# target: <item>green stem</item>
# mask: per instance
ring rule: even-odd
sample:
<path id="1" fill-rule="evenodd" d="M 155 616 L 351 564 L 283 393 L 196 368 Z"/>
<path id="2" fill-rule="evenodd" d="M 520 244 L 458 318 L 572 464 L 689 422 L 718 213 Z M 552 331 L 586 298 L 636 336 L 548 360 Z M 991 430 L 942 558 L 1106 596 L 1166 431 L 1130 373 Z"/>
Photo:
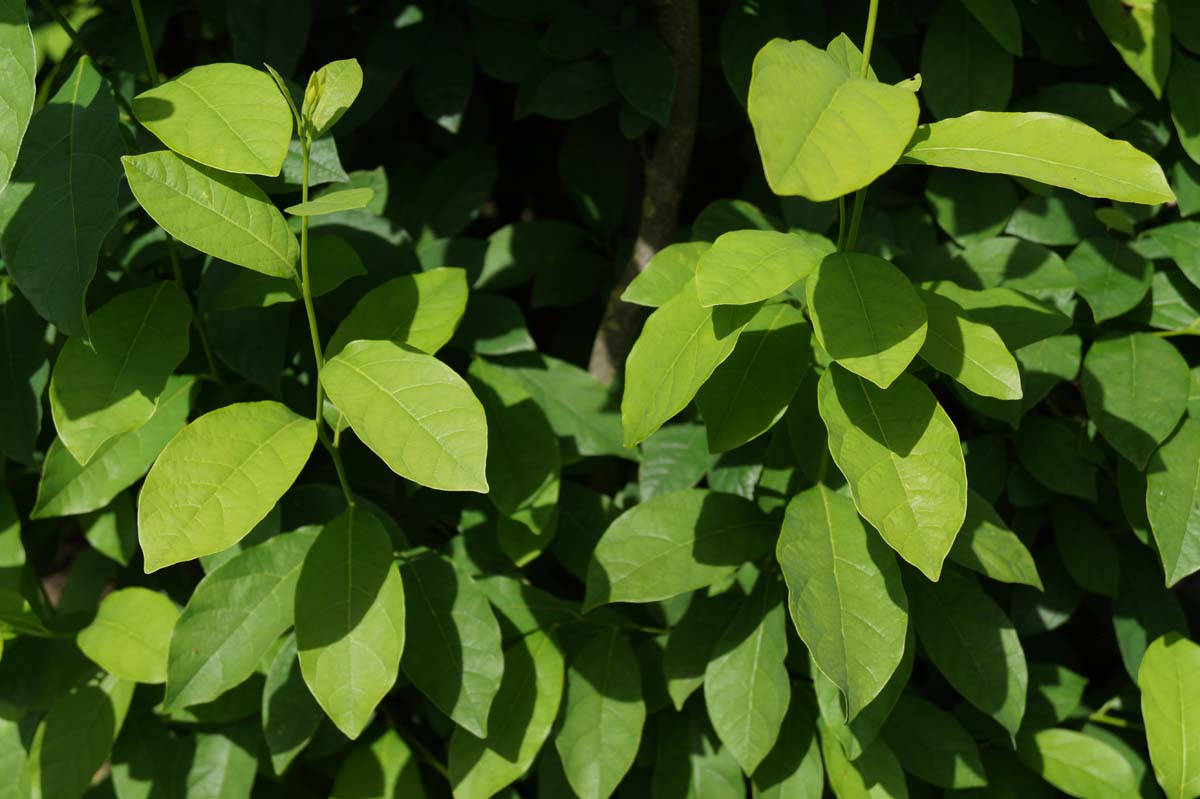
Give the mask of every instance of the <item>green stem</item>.
<path id="1" fill-rule="evenodd" d="M 853 251 L 856 245 L 868 188 L 864 187 L 856 192 L 854 202 L 850 226 L 844 248 L 845 251 Z"/>
<path id="2" fill-rule="evenodd" d="M 1131 721 L 1103 713 L 1099 711 L 1089 715 L 1087 720 L 1093 723 L 1101 724 L 1123 729 L 1142 729 L 1141 725 Z"/>
<path id="3" fill-rule="evenodd" d="M 1200 319 L 1190 324 L 1188 327 L 1177 330 L 1157 331 L 1152 332 L 1151 335 L 1163 338 L 1167 338 L 1179 336 L 1200 335 Z"/>
<path id="4" fill-rule="evenodd" d="M 845 196 L 838 197 L 838 230 L 837 251 L 844 251 L 847 231 L 847 218 Z"/>
<path id="5" fill-rule="evenodd" d="M 145 59 L 152 85 L 156 86 L 162 81 L 156 65 L 154 54 L 140 0 L 131 0 L 131 4 L 134 14 Z"/>
<path id="6" fill-rule="evenodd" d="M 869 7 L 867 24 L 862 51 L 862 61 L 860 69 L 860 78 L 867 78 L 870 68 L 870 59 L 877 20 L 879 0 L 870 0 Z"/>
<path id="7" fill-rule="evenodd" d="M 839 198 L 839 235 L 837 249 L 844 252 L 853 251 L 856 245 L 866 196 L 867 186 L 856 191 L 849 227 L 846 226 L 845 197 Z M 862 59 L 860 69 L 860 78 L 866 79 L 870 72 L 870 60 L 877 23 L 879 0 L 869 0 L 868 16 L 862 50 Z"/>

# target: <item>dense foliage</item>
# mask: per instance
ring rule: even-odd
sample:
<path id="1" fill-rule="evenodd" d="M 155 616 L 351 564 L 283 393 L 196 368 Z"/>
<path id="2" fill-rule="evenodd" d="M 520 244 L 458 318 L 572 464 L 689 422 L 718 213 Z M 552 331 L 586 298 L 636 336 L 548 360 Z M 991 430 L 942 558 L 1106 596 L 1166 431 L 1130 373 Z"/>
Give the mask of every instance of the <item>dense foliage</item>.
<path id="1" fill-rule="evenodd" d="M 1107 799 L 1200 797 L 1200 647 L 1189 639 L 1200 602 L 1200 6 L 1190 0 L 864 0 L 501 0 L 323 3 L 306 0 L 0 0 L 0 799 L 326 797 L 764 799 L 938 796 Z"/>

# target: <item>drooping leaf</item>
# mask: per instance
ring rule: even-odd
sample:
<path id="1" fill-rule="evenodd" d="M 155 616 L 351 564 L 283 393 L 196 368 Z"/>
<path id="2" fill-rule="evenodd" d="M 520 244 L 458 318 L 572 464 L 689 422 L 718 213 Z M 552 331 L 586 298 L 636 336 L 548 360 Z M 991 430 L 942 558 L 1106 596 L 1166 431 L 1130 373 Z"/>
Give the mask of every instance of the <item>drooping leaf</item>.
<path id="1" fill-rule="evenodd" d="M 996 331 L 985 324 L 970 319 L 967 310 L 945 296 L 929 291 L 917 289 L 928 315 L 928 333 L 920 350 L 920 356 L 937 370 L 949 375 L 965 387 L 977 394 L 1004 400 L 1020 399 L 1023 395 L 1017 363 Z"/>
<path id="2" fill-rule="evenodd" d="M 8 110 L 0 127 L 0 195 L 4 192 L 18 158 L 18 154 L 33 111 L 36 92 L 35 80 L 37 69 L 34 41 L 27 18 L 25 4 L 17 0 L 4 0 L 0 6 L 0 70 L 8 77 L 1 91 L 0 99 Z"/>
<path id="3" fill-rule="evenodd" d="M 372 712 L 396 681 L 405 641 L 406 601 L 401 577 L 392 559 L 392 542 L 384 527 L 369 511 L 350 508 L 325 526 L 305 556 L 295 588 L 295 626 L 298 655 L 304 679 L 318 703 L 341 732 L 351 739 L 357 738 L 371 719 Z"/>
<path id="4" fill-rule="evenodd" d="M 1107 138 L 1080 122 L 1056 114 L 977 111 L 920 127 L 904 154 L 904 162 L 963 169 L 971 171 L 1008 174 L 1070 189 L 1083 195 L 1135 203 L 1154 204 L 1173 201 L 1174 196 L 1159 165 L 1151 158 L 1125 142 Z"/>
<path id="5" fill-rule="evenodd" d="M 193 421 L 171 440 L 152 466 L 139 496 L 138 515 L 139 540 L 144 554 L 146 573 L 177 563 L 221 551 L 244 537 L 271 509 L 292 484 L 307 461 L 317 438 L 314 421 L 297 415 L 278 402 L 234 403 L 209 413 Z"/>
<path id="6" fill-rule="evenodd" d="M 954 717 L 912 692 L 907 692 L 901 696 L 883 729 L 883 739 L 896 755 L 904 769 L 930 784 L 947 789 L 964 789 L 987 785 L 987 777 L 978 748 L 968 732 Z"/>
<path id="7" fill-rule="evenodd" d="M 881 692 L 902 660 L 908 619 L 908 605 L 895 556 L 881 540 L 863 526 L 852 501 L 820 484 L 795 496 L 789 503 L 775 554 L 788 587 L 791 618 L 818 668 L 836 684 L 846 698 L 848 720 L 852 720 Z"/>
<path id="8" fill-rule="evenodd" d="M 174 78 L 137 95 L 131 103 L 137 121 L 177 154 L 203 165 L 228 172 L 274 176 L 280 172 L 291 138 L 293 120 L 287 102 L 269 75 L 255 68 L 235 63 L 217 63 L 193 67 Z"/>
<path id="9" fill-rule="evenodd" d="M 83 653 L 116 678 L 141 683 L 161 684 L 167 679 L 168 648 L 173 630 L 180 613 L 171 600 L 163 594 L 140 587 L 129 587 L 111 593 L 101 602 L 95 620 L 78 634 L 77 642 Z"/>
<path id="10" fill-rule="evenodd" d="M 1023 763 L 1056 788 L 1079 799 L 1133 799 L 1140 795 L 1132 767 L 1118 751 L 1104 742 L 1080 732 L 1059 728 L 1051 728 L 1017 736 L 1017 753 Z"/>
<path id="11" fill-rule="evenodd" d="M 856 506 L 895 551 L 931 579 L 936 579 L 966 515 L 967 495 L 965 463 L 956 428 L 928 389 L 914 377 L 904 375 L 885 391 L 834 365 L 822 377 L 818 389 L 819 411 L 829 432 L 829 452 L 849 483 Z"/>
<path id="12" fill-rule="evenodd" d="M 452 338 L 466 307 L 468 294 L 465 269 L 444 267 L 392 279 L 366 293 L 331 335 L 325 351 L 327 359 L 336 356 L 351 342 L 357 340 L 383 340 L 404 344 L 431 355 L 435 353 Z"/>
<path id="13" fill-rule="evenodd" d="M 1200 569 L 1200 421 L 1188 417 L 1152 456 L 1147 471 L 1146 510 L 1169 587 Z"/>
<path id="14" fill-rule="evenodd" d="M 1193 688 L 1200 677 L 1200 646 L 1177 634 L 1170 634 L 1153 641 L 1142 660 L 1137 679 L 1151 760 L 1157 780 L 1169 799 L 1193 799 L 1200 794 L 1200 704 Z"/>
<path id="15" fill-rule="evenodd" d="M 760 50 L 754 61 L 748 105 L 768 183 L 777 194 L 803 196 L 814 201 L 833 200 L 865 186 L 894 166 L 912 135 L 918 118 L 918 105 L 913 92 L 857 76 L 825 52 L 804 41 L 790 42 L 775 38 Z"/>
<path id="16" fill-rule="evenodd" d="M 809 234 L 754 230 L 740 230 L 723 234 L 700 257 L 695 269 L 697 292 L 701 305 L 747 304 L 769 299 L 806 277 L 817 268 L 822 259 L 833 252 L 833 246 L 827 239 Z"/>

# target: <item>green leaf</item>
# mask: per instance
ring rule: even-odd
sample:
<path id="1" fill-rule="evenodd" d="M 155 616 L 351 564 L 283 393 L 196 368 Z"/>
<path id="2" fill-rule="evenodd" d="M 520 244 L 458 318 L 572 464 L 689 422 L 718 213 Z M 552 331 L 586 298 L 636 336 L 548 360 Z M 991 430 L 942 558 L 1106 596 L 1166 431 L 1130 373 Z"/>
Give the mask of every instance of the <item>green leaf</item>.
<path id="1" fill-rule="evenodd" d="M 697 393 L 696 404 L 704 419 L 708 438 L 708 451 L 713 453 L 731 450 L 761 435 L 781 419 L 806 373 L 811 359 L 810 331 L 801 311 L 786 303 L 775 303 L 762 307 L 743 329 L 733 352 L 713 373 Z"/>
<path id="2" fill-rule="evenodd" d="M 695 487 L 705 475 L 714 460 L 707 445 L 705 426 L 698 424 L 670 424 L 661 428 L 641 445 L 642 459 L 638 467 L 638 493 L 640 501 L 645 501 L 657 495 Z"/>
<path id="3" fill-rule="evenodd" d="M 1080 122 L 1060 115 L 1041 112 L 1016 113 L 977 111 L 962 116 L 921 126 L 904 154 L 904 162 L 963 169 L 978 172 L 1007 174 L 1069 189 L 1083 195 L 1133 203 L 1154 204 L 1174 201 L 1174 196 L 1159 165 L 1151 158 L 1125 142 L 1107 138 Z"/>
<path id="4" fill-rule="evenodd" d="M 1007 583 L 1024 584 L 1042 590 L 1043 586 L 1033 556 L 1019 537 L 1009 529 L 987 500 L 973 490 L 968 490 L 966 518 L 949 554 L 951 560 L 991 579 Z"/>
<path id="5" fill-rule="evenodd" d="M 101 602 L 95 619 L 78 634 L 77 642 L 82 652 L 107 672 L 118 679 L 141 683 L 160 684 L 167 680 L 168 648 L 173 630 L 180 614 L 174 603 L 163 594 L 142 587 L 129 587 L 111 593 Z"/>
<path id="6" fill-rule="evenodd" d="M 1018 196 L 1013 181 L 1004 176 L 982 176 L 959 170 L 936 170 L 931 173 L 926 184 L 925 197 L 931 207 L 938 226 L 956 241 L 964 246 L 989 239 L 1003 232 L 1018 203 Z"/>
<path id="7" fill-rule="evenodd" d="M 1173 431 L 1186 410 L 1190 385 L 1190 375 L 1187 362 L 1171 343 L 1157 336 L 1142 333 L 1096 341 L 1084 359 L 1081 380 L 1089 416 L 1109 444 L 1140 469 L 1144 471 L 1152 453 Z"/>
<path id="8" fill-rule="evenodd" d="M 1166 0 L 1088 0 L 1088 4 L 1096 20 L 1129 68 L 1140 78 L 1157 98 L 1161 98 L 1171 64 L 1171 26 Z"/>
<path id="9" fill-rule="evenodd" d="M 1017 754 L 1023 763 L 1060 791 L 1079 799 L 1133 799 L 1140 795 L 1132 767 L 1118 751 L 1106 743 L 1080 732 L 1056 727 L 1017 736 Z"/>
<path id="10" fill-rule="evenodd" d="M 318 216 L 367 207 L 374 195 L 374 189 L 368 188 L 356 188 L 325 192 L 311 201 L 293 205 L 285 208 L 285 212 L 294 216 L 305 217 Z"/>
<path id="11" fill-rule="evenodd" d="M 399 561 L 405 596 L 405 647 L 401 664 L 406 675 L 426 696 L 455 722 L 477 736 L 486 735 L 490 708 L 500 686 L 504 665 L 500 629 L 483 592 L 470 577 L 456 569 L 450 561 L 431 551 L 420 551 Z"/>
<path id="12" fill-rule="evenodd" d="M 776 38 L 763 47 L 755 58 L 747 105 L 769 185 L 776 194 L 800 195 L 816 202 L 838 198 L 869 184 L 897 163 L 917 124 L 918 105 L 913 92 L 853 75 L 830 55 L 803 41 L 791 42 Z"/>
<path id="13" fill-rule="evenodd" d="M 945 559 L 965 518 L 967 499 L 965 464 L 956 428 L 924 384 L 910 376 L 902 376 L 888 389 L 882 390 L 836 366 L 831 366 L 818 385 L 819 411 L 829 432 L 829 452 L 849 483 L 856 506 L 896 552 L 931 579 L 938 579 Z"/>
<path id="14" fill-rule="evenodd" d="M 715 631 L 725 629 L 737 608 L 738 593 L 727 592 L 711 596 L 696 594 L 683 616 L 672 626 L 667 639 L 663 662 L 663 670 L 668 693 L 676 710 L 681 710 L 692 693 L 703 685 L 704 673 L 715 643 Z"/>
<path id="15" fill-rule="evenodd" d="M 0 406 L 6 409 L 0 416 L 0 453 L 20 463 L 30 464 L 34 463 L 34 449 L 42 423 L 42 396 L 47 383 L 50 367 L 47 347 L 45 341 L 46 323 L 39 318 L 29 303 L 7 282 L 0 282 Z"/>
<path id="16" fill-rule="evenodd" d="M 676 67 L 670 50 L 652 30 L 645 28 L 635 28 L 627 31 L 625 35 L 614 37 L 613 66 L 614 81 L 618 90 L 631 106 L 663 127 L 667 126 L 674 99 L 676 79 Z"/>
<path id="17" fill-rule="evenodd" d="M 975 707 L 994 718 L 1011 734 L 1017 734 L 1025 709 L 1028 675 L 1024 651 L 1009 618 L 982 589 L 974 576 L 952 568 L 946 571 L 938 583 L 930 583 L 918 577 L 906 582 L 913 605 L 913 617 L 920 641 L 929 658 L 951 685 Z"/>
<path id="18" fill-rule="evenodd" d="M 1146 231 L 1145 235 L 1162 246 L 1181 272 L 1193 285 L 1200 287 L 1200 223 L 1193 221 L 1181 221 L 1156 227 Z"/>
<path id="19" fill-rule="evenodd" d="M 303 676 L 314 697 L 340 731 L 353 740 L 365 729 L 375 708 L 395 683 L 405 642 L 405 592 L 399 572 L 392 560 L 392 541 L 382 524 L 369 512 L 352 507 L 326 525 L 307 552 L 295 589 L 295 623 L 298 654 Z"/>
<path id="20" fill-rule="evenodd" d="M 710 719 L 719 738 L 732 753 L 746 774 L 753 774 L 771 750 L 778 736 L 791 695 L 790 681 L 784 662 L 787 654 L 786 618 L 784 597 L 777 580 L 769 576 L 762 576 L 754 592 L 745 599 L 716 643 L 704 675 L 704 696 Z"/>
<path id="21" fill-rule="evenodd" d="M 1147 473 L 1146 510 L 1169 587 L 1200 569 L 1200 422 L 1188 417 L 1151 457 Z"/>
<path id="22" fill-rule="evenodd" d="M 901 580 L 900 569 L 891 550 L 862 524 L 852 501 L 820 484 L 793 497 L 788 505 L 776 551 L 776 556 L 789 589 L 789 608 L 794 625 L 817 667 L 836 684 L 846 699 L 848 720 L 852 720 L 882 691 L 902 660 L 908 620 L 908 604 Z"/>
<path id="23" fill-rule="evenodd" d="M 125 150 L 118 121 L 117 108 L 110 89 L 88 58 L 82 57 L 62 87 L 31 120 L 10 182 L 0 195 L 0 247 L 9 275 L 39 315 L 70 336 L 87 336 L 85 297 L 95 271 L 102 242 L 118 219 L 119 158 Z M 5 79 L 5 92 L 9 91 L 10 80 Z"/>
<path id="24" fill-rule="evenodd" d="M 105 443 L 119 435 L 136 429 L 151 418 L 169 377 L 188 354 L 191 311 L 186 295 L 173 283 L 164 282 L 120 294 L 89 317 L 90 343 L 78 338 L 69 339 L 56 360 L 49 390 L 51 411 L 60 439 L 77 462 L 86 465 Z"/>
<path id="25" fill-rule="evenodd" d="M 615 627 L 595 635 L 575 655 L 567 672 L 567 684 L 561 724 L 555 738 L 555 746 L 561 759 L 567 781 L 579 799 L 606 799 L 611 796 L 632 766 L 640 744 L 647 710 L 642 697 L 642 680 L 636 655 L 622 632 Z"/>
<path id="26" fill-rule="evenodd" d="M 919 353 L 922 358 L 937 370 L 949 375 L 965 387 L 977 394 L 1004 400 L 1020 399 L 1023 395 L 1017 363 L 996 331 L 985 324 L 971 320 L 966 309 L 945 296 L 918 288 L 918 294 L 925 306 L 928 316 L 928 333 Z"/>
<path id="27" fill-rule="evenodd" d="M 8 77 L 0 91 L 0 100 L 8 110 L 0 127 L 0 195 L 4 192 L 18 157 L 18 153 L 33 111 L 36 92 L 35 82 L 37 63 L 33 37 L 30 31 L 25 4 L 19 0 L 3 0 L 0 4 L 0 70 Z"/>
<path id="28" fill-rule="evenodd" d="M 1141 709 L 1146 728 L 1146 735 L 1155 776 L 1169 799 L 1193 799 L 1200 794 L 1200 704 L 1193 689 L 1200 674 L 1200 646 L 1177 634 L 1171 634 L 1156 640 L 1147 650 L 1140 667 L 1137 680 L 1141 695 Z"/>
<path id="29" fill-rule="evenodd" d="M 243 267 L 275 277 L 295 278 L 300 247 L 282 215 L 252 180 L 244 176 L 226 173 L 191 162 L 167 150 L 121 158 L 130 189 L 141 206 L 167 233 L 202 252 Z"/>
<path id="30" fill-rule="evenodd" d="M 304 133 L 312 140 L 319 138 L 331 129 L 354 102 L 363 86 L 363 72 L 355 58 L 330 62 L 312 74 L 305 91 L 301 115 L 305 125 Z"/>
<path id="31" fill-rule="evenodd" d="M 391 279 L 363 295 L 331 336 L 325 350 L 327 359 L 336 356 L 351 342 L 357 340 L 393 341 L 433 355 L 452 338 L 466 308 L 468 299 L 466 271 L 458 268 L 443 267 Z"/>
<path id="32" fill-rule="evenodd" d="M 418 761 L 409 747 L 395 730 L 388 730 L 369 744 L 360 743 L 346 756 L 338 770 L 329 799 L 427 799 L 421 779 Z"/>
<path id="33" fill-rule="evenodd" d="M 203 275 L 198 299 L 199 309 L 203 314 L 242 308 L 263 308 L 282 303 L 303 301 L 302 289 L 294 279 L 273 277 L 217 261 L 207 267 Z M 367 273 L 362 260 L 351 246 L 338 235 L 310 235 L 309 254 L 311 281 L 311 296 L 315 298 L 331 292 L 350 279 Z"/>
<path id="34" fill-rule="evenodd" d="M 81 799 L 89 787 L 93 777 L 108 759 L 131 702 L 135 684 L 109 676 L 102 679 L 93 679 L 76 686 L 56 701 L 37 727 L 29 752 L 29 774 L 32 799 Z"/>
<path id="35" fill-rule="evenodd" d="M 271 510 L 296 479 L 315 445 L 316 429 L 313 421 L 297 415 L 278 402 L 235 403 L 201 416 L 175 435 L 151 467 L 139 497 L 138 516 L 139 537 L 148 573 L 173 564 L 218 552 L 240 540 Z"/>
<path id="36" fill-rule="evenodd" d="M 172 710 L 210 702 L 249 678 L 275 641 L 293 622 L 293 598 L 302 563 L 315 538 L 315 531 L 301 530 L 271 538 L 243 552 L 213 571 L 199 583 L 175 626 L 170 644 L 164 705 Z"/>
<path id="37" fill-rule="evenodd" d="M 819 723 L 821 747 L 827 779 L 837 799 L 908 799 L 907 783 L 899 761 L 891 750 L 882 740 L 877 740 L 852 762 L 836 738 L 830 733 L 823 723 Z"/>
<path id="38" fill-rule="evenodd" d="M 235 63 L 216 63 L 193 67 L 173 79 L 138 95 L 132 101 L 133 112 L 139 123 L 173 151 L 195 162 L 227 172 L 273 176 L 279 174 L 291 139 L 293 120 L 287 103 L 271 77 L 258 69 Z"/>
<path id="39" fill-rule="evenodd" d="M 968 319 L 992 327 L 1010 350 L 1014 351 L 1063 332 L 1070 327 L 1070 319 L 1059 310 L 1047 303 L 1035 299 L 1019 291 L 1007 288 L 993 287 L 977 290 L 966 289 L 947 281 L 934 283 L 930 288 L 935 292 L 953 301 L 963 309 Z"/>
<path id="40" fill-rule="evenodd" d="M 1029 663 L 1030 680 L 1026 714 L 1022 724 L 1024 730 L 1053 726 L 1067 719 L 1080 707 L 1088 679 L 1062 666 L 1034 663 Z"/>
<path id="41" fill-rule="evenodd" d="M 550 732 L 558 713 L 563 691 L 564 659 L 556 644 L 544 632 L 535 631 L 514 642 L 505 652 L 504 676 L 493 706 L 497 713 L 486 738 L 479 738 L 462 729 L 456 729 L 450 738 L 449 765 L 450 780 L 456 799 L 488 799 L 522 776 L 534 760 Z"/>
<path id="42" fill-rule="evenodd" d="M 925 306 L 903 273 L 886 261 L 875 256 L 858 253 L 837 253 L 826 258 L 806 285 L 807 303 L 817 339 L 832 358 L 845 368 L 869 380 L 881 388 L 887 388 L 898 378 L 921 349 L 927 335 L 927 315 Z"/>
<path id="43" fill-rule="evenodd" d="M 817 734 L 817 721 L 811 698 L 802 694 L 793 694 L 775 746 L 755 771 L 753 778 L 756 799 L 799 799 L 820 796 L 824 786 L 824 771 Z"/>
<path id="44" fill-rule="evenodd" d="M 987 785 L 987 778 L 978 748 L 968 732 L 954 717 L 912 692 L 905 692 L 896 704 L 883 730 L 883 738 L 897 757 L 904 769 L 925 782 L 945 789 L 964 789 Z"/>
<path id="45" fill-rule="evenodd" d="M 1200 62 L 1180 52 L 1174 55 L 1174 61 L 1167 90 L 1172 120 L 1181 145 L 1191 159 L 1200 164 L 1200 104 L 1191 90 L 1200 80 Z"/>
<path id="46" fill-rule="evenodd" d="M 487 423 L 482 406 L 463 379 L 443 363 L 426 354 L 389 341 L 353 341 L 326 363 L 320 375 L 331 401 L 343 413 L 359 438 L 397 474 L 434 489 L 486 492 Z"/>
<path id="47" fill-rule="evenodd" d="M 687 405 L 714 371 L 732 352 L 741 332 L 757 310 L 757 305 L 704 307 L 698 301 L 695 283 L 689 283 L 676 295 L 653 312 L 647 320 L 626 361 L 624 394 L 620 403 L 625 447 L 631 447 L 643 441 Z"/>
<path id="48" fill-rule="evenodd" d="M 280 776 L 308 744 L 315 734 L 324 715 L 320 707 L 313 698 L 303 678 L 299 664 L 295 636 L 290 634 L 285 637 L 268 668 L 263 689 L 261 714 L 263 735 L 274 773 Z"/>
<path id="49" fill-rule="evenodd" d="M 696 273 L 700 260 L 712 245 L 704 240 L 670 244 L 656 252 L 642 271 L 638 274 L 624 291 L 620 298 L 625 302 L 655 308 L 659 307 L 671 299 L 692 280 Z"/>
<path id="50" fill-rule="evenodd" d="M 962 0 L 963 4 L 992 37 L 1010 53 L 1015 56 L 1022 56 L 1022 36 L 1021 19 L 1011 0 Z"/>
<path id="51" fill-rule="evenodd" d="M 713 584 L 731 574 L 745 562 L 767 553 L 775 533 L 769 521 L 751 502 L 734 495 L 691 489 L 654 497 L 627 510 L 613 522 L 598 543 L 588 570 L 585 610 L 613 602 L 653 602 Z"/>
<path id="52" fill-rule="evenodd" d="M 1057 492 L 1092 502 L 1096 501 L 1097 455 L 1078 424 L 1061 421 L 1038 414 L 1028 414 L 1023 418 L 1016 440 L 1017 455 L 1021 464 L 1036 481 Z"/>
<path id="53" fill-rule="evenodd" d="M 700 257 L 696 269 L 696 284 L 698 297 L 702 306 L 750 304 L 771 298 L 808 276 L 835 249 L 828 240 L 812 234 L 758 230 L 740 230 L 723 234 Z"/>
<path id="54" fill-rule="evenodd" d="M 249 799 L 255 781 L 257 764 L 255 753 L 257 748 L 256 725 L 251 719 L 236 724 L 213 728 L 197 733 L 194 740 L 194 750 L 185 780 L 187 797 L 220 797 L 224 799 Z"/>
<path id="55" fill-rule="evenodd" d="M 1150 289 L 1153 270 L 1152 264 L 1119 239 L 1103 237 L 1092 237 L 1080 243 L 1067 258 L 1066 265 L 1077 277 L 1079 284 L 1078 292 L 1090 306 L 1097 323 L 1119 316 L 1135 307 Z"/>
<path id="56" fill-rule="evenodd" d="M 1013 57 L 985 28 L 967 8 L 964 3 L 951 2 L 942 4 L 929 23 L 923 41 L 919 66 L 923 81 L 922 94 L 930 110 L 939 120 L 977 110 L 1004 111 L 1013 90 Z M 991 0 L 990 5 L 1003 5 L 995 0 Z"/>

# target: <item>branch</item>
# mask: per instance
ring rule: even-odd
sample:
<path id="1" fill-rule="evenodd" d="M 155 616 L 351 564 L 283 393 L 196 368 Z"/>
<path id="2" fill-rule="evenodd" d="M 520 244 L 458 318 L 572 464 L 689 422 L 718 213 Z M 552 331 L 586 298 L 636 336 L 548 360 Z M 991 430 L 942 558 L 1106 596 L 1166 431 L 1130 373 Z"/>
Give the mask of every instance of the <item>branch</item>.
<path id="1" fill-rule="evenodd" d="M 693 150 L 699 103 L 700 56 L 698 0 L 655 0 L 660 16 L 661 33 L 676 65 L 676 83 L 673 104 L 667 127 L 659 133 L 653 154 L 645 168 L 642 213 L 632 255 L 610 296 L 593 344 L 588 372 L 608 386 L 622 367 L 640 328 L 645 309 L 622 301 L 621 294 L 658 251 L 672 242 L 677 225 L 679 207 Z"/>

